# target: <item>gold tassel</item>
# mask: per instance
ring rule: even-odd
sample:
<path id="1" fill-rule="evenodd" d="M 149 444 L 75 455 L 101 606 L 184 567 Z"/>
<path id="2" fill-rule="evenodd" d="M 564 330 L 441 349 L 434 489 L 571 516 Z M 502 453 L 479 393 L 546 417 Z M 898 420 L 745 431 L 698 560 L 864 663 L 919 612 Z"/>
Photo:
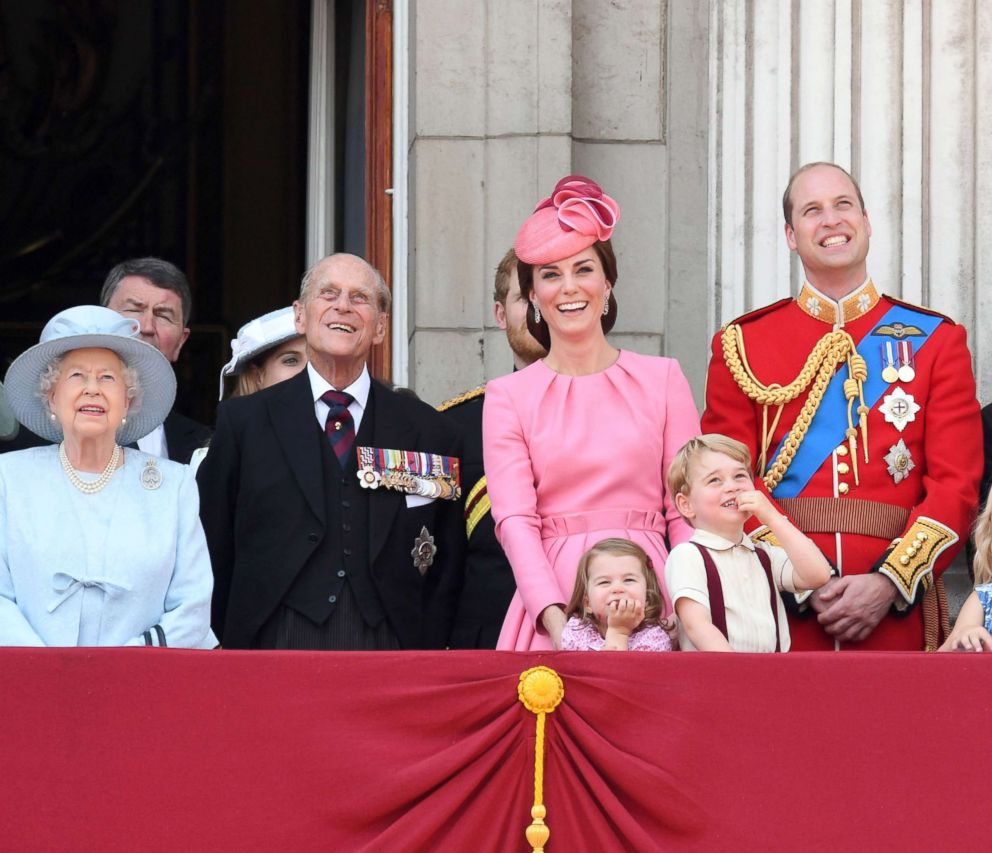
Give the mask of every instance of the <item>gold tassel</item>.
<path id="1" fill-rule="evenodd" d="M 518 685 L 518 699 L 528 710 L 537 715 L 535 753 L 534 804 L 531 810 L 532 821 L 524 833 L 534 853 L 543 853 L 550 836 L 550 830 L 544 821 L 547 813 L 543 802 L 545 717 L 559 705 L 564 696 L 563 682 L 557 672 L 547 667 L 539 666 L 521 672 Z"/>
<path id="2" fill-rule="evenodd" d="M 863 387 L 868 377 L 867 365 L 864 358 L 856 351 L 853 339 L 851 344 L 853 354 L 849 360 L 849 367 L 850 375 L 856 380 L 857 385 L 859 405 L 857 410 L 862 441 L 864 460 L 865 464 L 869 463 L 868 442 L 868 428 L 867 419 L 869 408 L 865 405 Z"/>

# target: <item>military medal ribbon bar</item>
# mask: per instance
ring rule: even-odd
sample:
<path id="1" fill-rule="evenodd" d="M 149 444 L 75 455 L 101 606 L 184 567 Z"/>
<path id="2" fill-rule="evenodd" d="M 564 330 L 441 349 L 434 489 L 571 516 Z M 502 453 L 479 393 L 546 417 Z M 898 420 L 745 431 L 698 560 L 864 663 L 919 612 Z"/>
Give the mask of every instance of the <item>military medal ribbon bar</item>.
<path id="1" fill-rule="evenodd" d="M 363 488 L 375 489 L 381 486 L 413 495 L 457 501 L 461 496 L 460 481 L 460 464 L 458 458 L 418 451 L 402 450 L 359 446 L 357 450 L 359 467 L 357 476 Z"/>

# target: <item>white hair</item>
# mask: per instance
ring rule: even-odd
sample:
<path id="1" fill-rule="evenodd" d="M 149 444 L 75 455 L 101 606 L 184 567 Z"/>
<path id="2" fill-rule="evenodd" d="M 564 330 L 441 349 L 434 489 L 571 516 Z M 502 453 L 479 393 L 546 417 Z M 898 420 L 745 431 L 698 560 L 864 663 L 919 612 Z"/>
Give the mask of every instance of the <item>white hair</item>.
<path id="1" fill-rule="evenodd" d="M 355 258 L 366 266 L 373 278 L 377 305 L 379 312 L 387 314 L 390 312 L 392 294 L 384 279 L 378 270 L 361 257 L 344 253 L 335 253 L 318 261 L 304 273 L 301 282 L 299 301 L 305 303 L 308 297 L 307 291 L 314 272 L 324 262 L 332 258 L 340 256 Z"/>
<path id="2" fill-rule="evenodd" d="M 52 390 L 59 380 L 62 366 L 66 353 L 53 358 L 40 374 L 36 390 L 36 396 L 46 403 Z M 143 391 L 137 370 L 129 366 L 118 353 L 123 369 L 122 371 L 126 390 L 126 397 L 129 401 L 129 411 L 136 414 L 140 409 L 143 396 Z"/>

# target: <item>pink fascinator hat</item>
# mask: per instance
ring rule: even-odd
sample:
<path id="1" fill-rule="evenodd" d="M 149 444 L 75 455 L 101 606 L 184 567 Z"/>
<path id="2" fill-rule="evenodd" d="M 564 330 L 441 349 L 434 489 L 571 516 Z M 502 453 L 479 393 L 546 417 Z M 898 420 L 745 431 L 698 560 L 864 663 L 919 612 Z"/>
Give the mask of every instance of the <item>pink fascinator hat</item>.
<path id="1" fill-rule="evenodd" d="M 528 264 L 546 264 L 572 256 L 597 242 L 609 239 L 619 218 L 619 206 L 614 199 L 606 195 L 595 181 L 579 175 L 571 175 L 559 180 L 551 195 L 539 203 L 534 212 L 523 224 L 516 237 L 514 248 L 519 260 Z"/>

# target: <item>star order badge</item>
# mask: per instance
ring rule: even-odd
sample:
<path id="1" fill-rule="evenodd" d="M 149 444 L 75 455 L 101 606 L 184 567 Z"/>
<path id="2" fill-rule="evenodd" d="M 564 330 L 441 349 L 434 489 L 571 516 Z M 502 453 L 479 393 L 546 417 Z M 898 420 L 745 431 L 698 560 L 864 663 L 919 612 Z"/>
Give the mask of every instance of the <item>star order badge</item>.
<path id="1" fill-rule="evenodd" d="M 891 393 L 884 396 L 883 404 L 879 407 L 879 411 L 884 415 L 885 421 L 894 425 L 899 432 L 903 431 L 907 425 L 915 420 L 916 414 L 921 408 L 912 395 L 908 394 L 900 387 L 895 387 Z"/>
<path id="2" fill-rule="evenodd" d="M 141 484 L 145 489 L 152 490 L 158 489 L 162 483 L 162 476 L 161 472 L 158 468 L 155 459 L 148 459 L 140 475 L 140 480 Z"/>
<path id="3" fill-rule="evenodd" d="M 429 532 L 425 525 L 423 526 L 419 536 L 415 539 L 414 546 L 411 552 L 414 566 L 422 575 L 426 574 L 427 569 L 431 566 L 438 549 L 434 542 L 434 538 Z"/>
<path id="4" fill-rule="evenodd" d="M 911 454 L 903 439 L 900 439 L 895 445 L 891 446 L 889 453 L 884 456 L 888 471 L 896 484 L 904 480 L 915 467 Z"/>

